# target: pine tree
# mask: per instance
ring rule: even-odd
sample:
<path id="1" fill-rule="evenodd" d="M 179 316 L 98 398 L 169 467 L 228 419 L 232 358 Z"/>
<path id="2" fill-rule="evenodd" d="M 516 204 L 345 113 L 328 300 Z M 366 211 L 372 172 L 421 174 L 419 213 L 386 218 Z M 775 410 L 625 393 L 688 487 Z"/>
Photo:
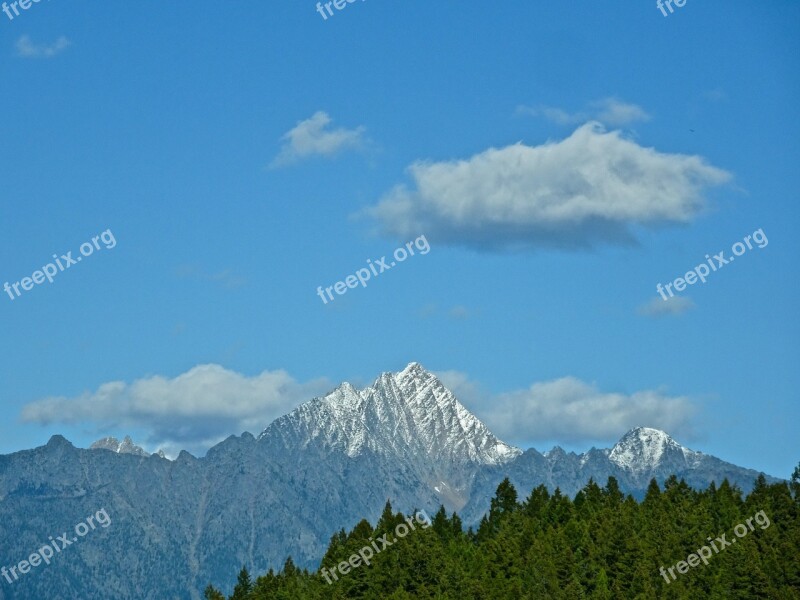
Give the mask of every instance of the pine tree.
<path id="1" fill-rule="evenodd" d="M 248 570 L 243 566 L 237 578 L 237 582 L 230 600 L 247 600 L 247 596 L 252 592 L 252 582 Z"/>
<path id="2" fill-rule="evenodd" d="M 204 596 L 205 600 L 225 600 L 225 596 L 219 591 L 210 584 L 204 589 Z"/>
<path id="3" fill-rule="evenodd" d="M 432 520 L 432 528 L 442 540 L 447 540 L 451 538 L 451 531 L 450 524 L 448 521 L 446 511 L 442 504 Z"/>
<path id="4" fill-rule="evenodd" d="M 790 486 L 795 500 L 796 502 L 800 503 L 800 463 L 798 463 L 793 472 L 791 478 L 791 482 Z"/>
<path id="5" fill-rule="evenodd" d="M 501 516 L 512 512 L 518 508 L 517 501 L 517 494 L 516 490 L 507 477 L 499 485 L 496 491 L 495 497 L 490 501 L 490 520 L 495 520 Z"/>
<path id="6" fill-rule="evenodd" d="M 543 511 L 546 507 L 548 503 L 550 495 L 546 487 L 542 484 L 535 488 L 528 497 L 523 506 L 523 511 L 528 515 L 534 517 L 540 517 Z"/>
<path id="7" fill-rule="evenodd" d="M 283 567 L 282 572 L 283 576 L 288 577 L 286 578 L 291 578 L 297 575 L 298 571 L 290 555 L 286 560 Z"/>
<path id="8" fill-rule="evenodd" d="M 676 600 L 746 598 L 800 599 L 800 509 L 792 484 L 800 483 L 800 472 L 795 481 L 769 485 L 761 478 L 747 497 L 726 481 L 698 492 L 676 477 L 669 477 L 662 491 L 653 479 L 641 503 L 623 495 L 612 478 L 602 490 L 592 480 L 576 495 L 574 503 L 556 488 L 551 497 L 544 486 L 536 487 L 521 507 L 516 501 L 516 493 L 508 479 L 501 484 L 478 530 L 463 533 L 461 519 L 454 513 L 449 520 L 445 508 L 440 508 L 430 528 L 419 528 L 372 558 L 370 566 L 358 566 L 329 585 L 321 575 L 298 569 L 289 556 L 279 574 L 270 571 L 251 586 L 248 572 L 243 567 L 231 600 L 375 600 L 384 598 L 434 600 L 478 598 L 508 600 L 607 598 L 630 598 L 634 600 Z M 767 527 L 760 521 L 734 544 L 715 552 L 707 565 L 700 565 L 666 583 L 658 568 L 673 566 L 712 537 L 731 531 L 762 510 L 771 522 Z M 343 530 L 333 535 L 323 562 L 337 563 L 348 558 L 374 529 L 363 519 L 348 533 Z M 377 527 L 393 535 L 395 525 L 404 518 L 387 503 Z M 205 600 L 225 600 L 211 584 L 205 591 Z"/>
<path id="9" fill-rule="evenodd" d="M 605 569 L 601 568 L 596 579 L 594 589 L 590 598 L 598 600 L 612 600 L 613 596 L 609 587 L 609 581 Z"/>
<path id="10" fill-rule="evenodd" d="M 450 526 L 452 538 L 456 539 L 460 539 L 464 536 L 463 525 L 462 521 L 458 514 L 454 511 L 451 517 L 450 522 Z"/>
<path id="11" fill-rule="evenodd" d="M 395 527 L 398 523 L 403 521 L 403 516 L 394 514 L 390 500 L 388 498 L 375 529 L 375 533 L 385 533 L 393 531 Z"/>

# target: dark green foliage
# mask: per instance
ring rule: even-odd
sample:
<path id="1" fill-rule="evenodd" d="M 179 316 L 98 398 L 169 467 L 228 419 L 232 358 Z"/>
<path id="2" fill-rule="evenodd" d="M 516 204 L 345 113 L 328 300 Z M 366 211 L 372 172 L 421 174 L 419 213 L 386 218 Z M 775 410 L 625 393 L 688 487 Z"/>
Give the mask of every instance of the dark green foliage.
<path id="1" fill-rule="evenodd" d="M 233 595 L 231 596 L 231 600 L 248 600 L 252 590 L 252 585 L 250 575 L 246 568 L 243 567 L 238 576 L 237 583 L 234 589 Z"/>
<path id="2" fill-rule="evenodd" d="M 370 565 L 361 565 L 328 584 L 321 574 L 298 570 L 289 557 L 280 573 L 268 572 L 252 585 L 244 568 L 230 600 L 337 600 L 342 599 L 443 600 L 626 599 L 641 600 L 706 598 L 800 600 L 800 465 L 789 483 L 769 485 L 760 477 L 748 498 L 726 481 L 698 492 L 673 476 L 661 488 L 652 480 L 642 503 L 624 495 L 612 476 L 603 488 L 591 480 L 572 500 L 557 489 L 551 495 L 543 485 L 535 488 L 521 504 L 510 480 L 503 480 L 476 532 L 464 532 L 460 518 L 440 507 L 429 526 L 419 526 L 373 557 Z M 374 528 L 364 519 L 349 534 L 343 530 L 333 536 L 321 566 L 332 569 L 384 534 L 392 535 L 405 518 L 388 503 Z M 722 534 L 737 541 L 701 563 L 667 583 L 658 569 L 673 567 Z M 737 537 L 732 530 L 761 511 L 770 521 L 765 528 L 755 521 L 745 535 Z M 210 585 L 204 593 L 208 600 L 225 599 Z"/>
<path id="3" fill-rule="evenodd" d="M 204 591 L 204 596 L 205 600 L 225 600 L 225 596 L 221 592 L 217 590 L 211 585 L 209 584 Z"/>

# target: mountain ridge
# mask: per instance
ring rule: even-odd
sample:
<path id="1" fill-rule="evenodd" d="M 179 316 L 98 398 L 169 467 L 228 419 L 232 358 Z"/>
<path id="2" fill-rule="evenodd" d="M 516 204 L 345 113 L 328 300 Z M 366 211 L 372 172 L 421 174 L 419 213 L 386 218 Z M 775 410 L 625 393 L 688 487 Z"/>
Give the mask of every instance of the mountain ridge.
<path id="1" fill-rule="evenodd" d="M 301 567 L 315 568 L 337 530 L 354 527 L 362 518 L 377 520 L 388 498 L 400 512 L 422 509 L 433 515 L 440 505 L 458 511 L 466 526 L 475 525 L 486 512 L 499 482 L 508 477 L 523 497 L 540 484 L 572 496 L 589 481 L 616 477 L 622 491 L 641 497 L 652 477 L 661 483 L 674 474 L 696 488 L 726 479 L 748 491 L 759 473 L 680 446 L 666 432 L 644 427 L 631 429 L 611 448 L 570 454 L 557 447 L 545 453 L 516 448 L 501 441 L 433 375 L 416 362 L 396 373 L 385 373 L 361 390 L 345 382 L 326 395 L 311 400 L 272 422 L 257 437 L 247 432 L 229 437 L 198 458 L 183 450 L 173 462 L 154 454 L 112 451 L 137 446 L 129 438 L 104 442 L 107 448 L 77 449 L 61 435 L 53 435 L 45 446 L 0 456 L 0 540 L 0 564 L 13 564 L 42 539 L 77 523 L 104 507 L 114 522 L 107 530 L 70 548 L 70 559 L 49 566 L 46 577 L 30 577 L 0 591 L 0 599 L 51 597 L 57 593 L 86 600 L 104 600 L 92 590 L 109 590 L 109 580 L 118 597 L 154 600 L 178 596 L 201 600 L 203 587 L 211 580 L 232 587 L 232 577 L 244 563 L 253 573 L 280 567 L 288 555 Z M 169 566 L 157 557 L 171 556 Z"/>

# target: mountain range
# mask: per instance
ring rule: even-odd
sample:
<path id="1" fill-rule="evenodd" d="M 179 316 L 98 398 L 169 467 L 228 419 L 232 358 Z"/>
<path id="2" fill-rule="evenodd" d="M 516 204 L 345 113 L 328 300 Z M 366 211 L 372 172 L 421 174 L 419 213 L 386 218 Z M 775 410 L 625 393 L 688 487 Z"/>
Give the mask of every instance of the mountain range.
<path id="1" fill-rule="evenodd" d="M 423 509 L 432 514 L 441 505 L 460 514 L 466 526 L 474 526 L 485 514 L 499 482 L 508 477 L 523 498 L 540 483 L 573 496 L 590 478 L 602 484 L 613 475 L 623 491 L 641 498 L 652 478 L 661 483 L 673 474 L 697 488 L 725 479 L 748 492 L 759 473 L 684 447 L 662 431 L 640 426 L 626 433 L 613 447 L 576 454 L 557 447 L 544 453 L 516 448 L 500 440 L 433 375 L 416 362 L 397 373 L 382 373 L 373 384 L 360 390 L 346 382 L 323 397 L 315 398 L 271 423 L 257 438 L 249 433 L 227 438 L 199 459 L 184 451 L 171 461 L 161 453 L 150 455 L 130 439 L 103 438 L 87 449 L 76 448 L 61 436 L 55 434 L 45 446 L 0 456 L 0 566 L 15 566 L 48 541 L 104 508 L 112 525 L 93 530 L 57 555 L 50 566 L 40 565 L 11 583 L 0 578 L 0 600 L 63 597 L 104 600 L 109 597 L 140 600 L 199 599 L 209 581 L 232 587 L 231 577 L 243 564 L 254 573 L 280 567 L 289 555 L 297 565 L 316 568 L 333 534 L 366 518 L 374 523 L 389 498 L 395 510 Z"/>

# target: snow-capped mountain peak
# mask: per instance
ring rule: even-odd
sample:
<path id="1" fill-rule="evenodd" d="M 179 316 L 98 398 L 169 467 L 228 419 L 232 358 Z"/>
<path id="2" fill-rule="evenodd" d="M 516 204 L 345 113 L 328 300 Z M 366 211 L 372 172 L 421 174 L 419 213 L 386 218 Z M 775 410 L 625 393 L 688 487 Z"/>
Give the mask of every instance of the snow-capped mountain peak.
<path id="1" fill-rule="evenodd" d="M 515 458 L 521 451 L 498 440 L 482 422 L 472 415 L 434 375 L 418 363 L 413 362 L 400 372 L 381 374 L 372 385 L 360 390 L 345 382 L 325 396 L 303 404 L 290 414 L 278 419 L 261 434 L 260 439 L 279 429 L 292 425 L 305 431 L 311 438 L 355 456 L 368 449 L 379 454 L 400 455 L 434 461 L 469 461 L 481 464 L 499 464 Z"/>
<path id="2" fill-rule="evenodd" d="M 423 377 L 427 375 L 431 375 L 420 363 L 416 362 L 412 362 L 407 365 L 407 367 L 395 375 L 398 379 L 402 379 L 410 376 L 413 377 Z"/>
<path id="3" fill-rule="evenodd" d="M 100 449 L 109 450 L 119 454 L 130 454 L 147 457 L 149 453 L 139 446 L 135 444 L 129 436 L 126 436 L 121 443 L 116 437 L 106 437 L 96 441 L 90 445 L 90 449 L 95 450 Z"/>
<path id="4" fill-rule="evenodd" d="M 467 491 L 471 471 L 476 466 L 505 464 L 523 452 L 497 439 L 488 428 L 462 405 L 437 377 L 418 363 L 412 362 L 403 371 L 383 373 L 369 386 L 359 390 L 346 382 L 327 395 L 303 404 L 291 413 L 274 421 L 259 437 L 259 441 L 288 450 L 303 448 L 312 443 L 330 451 L 340 451 L 352 457 L 370 453 L 407 466 L 423 481 L 429 482 L 431 488 L 447 489 L 456 504 L 463 500 L 457 497 Z"/>
<path id="5" fill-rule="evenodd" d="M 680 445 L 666 433 L 660 430 L 646 427 L 637 427 L 625 434 L 614 446 L 609 454 L 609 459 L 620 467 L 639 473 L 656 469 L 667 459 L 688 462 L 693 462 L 699 454 Z"/>

